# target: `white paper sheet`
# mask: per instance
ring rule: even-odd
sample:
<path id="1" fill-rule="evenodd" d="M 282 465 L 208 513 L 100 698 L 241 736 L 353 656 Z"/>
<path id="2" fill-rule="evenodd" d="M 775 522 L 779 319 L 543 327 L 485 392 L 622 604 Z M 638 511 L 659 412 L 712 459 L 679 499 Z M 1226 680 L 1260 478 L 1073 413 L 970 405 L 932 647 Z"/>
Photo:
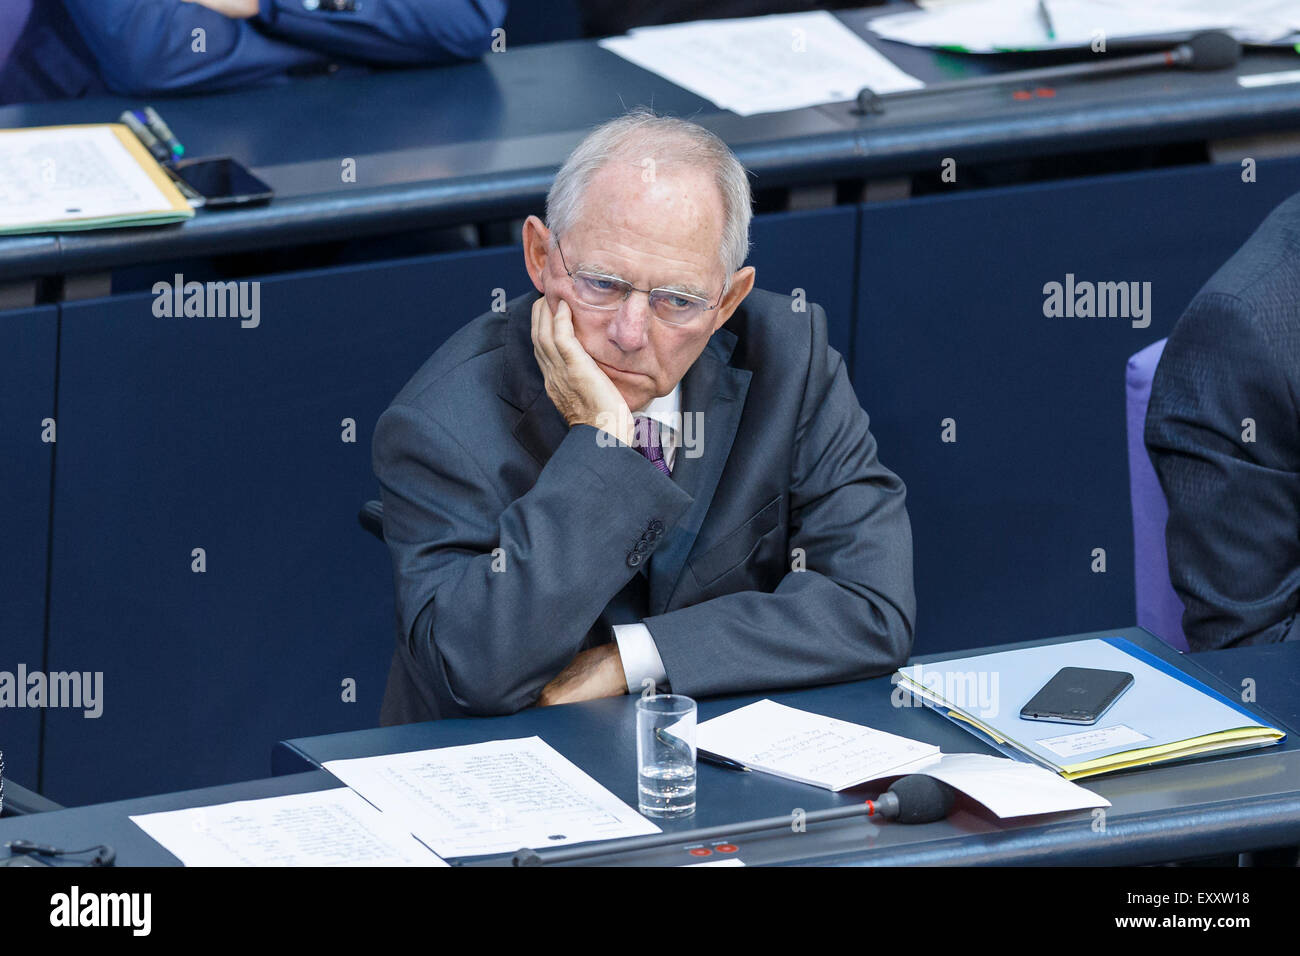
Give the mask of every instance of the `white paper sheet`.
<path id="1" fill-rule="evenodd" d="M 699 724 L 697 731 L 697 747 L 750 767 L 801 782 L 837 791 L 893 772 L 906 773 L 911 765 L 939 754 L 939 747 L 848 722 L 802 711 L 770 700 L 763 700 Z"/>
<path id="2" fill-rule="evenodd" d="M 969 0 L 922 11 L 912 11 L 872 18 L 868 27 L 880 37 L 919 46 L 938 47 L 959 47 L 970 53 L 990 53 L 1016 50 L 1090 47 L 1099 35 L 1108 41 L 1137 37 L 1185 35 L 1204 30 L 1228 29 L 1243 42 L 1273 42 L 1300 28 L 1300 10 L 1294 0 L 1172 0 L 1046 0 L 1055 38 L 1048 34 L 1036 0 Z"/>
<path id="3" fill-rule="evenodd" d="M 1103 797 L 1040 766 L 1006 758 L 975 754 L 944 754 L 938 761 L 925 765 L 916 772 L 938 779 L 963 792 L 1002 818 L 1110 806 L 1110 802 Z"/>
<path id="4" fill-rule="evenodd" d="M 536 736 L 439 749 L 327 762 L 322 766 L 386 813 L 401 818 L 421 840 L 445 857 L 469 856 L 657 833 L 659 829 Z"/>
<path id="5" fill-rule="evenodd" d="M 724 108 L 745 116 L 853 99 L 864 85 L 879 93 L 918 88 L 924 84 L 901 70 L 827 11 L 698 22 L 635 29 L 625 36 L 602 39 L 600 45 L 626 59 Z"/>
<path id="6" fill-rule="evenodd" d="M 0 229 L 70 219 L 127 216 L 168 209 L 171 204 L 109 127 L 77 127 L 71 128 L 0 131 Z"/>
<path id="7" fill-rule="evenodd" d="M 448 866 L 444 861 L 411 836 L 407 828 L 377 810 L 349 789 L 333 789 L 172 811 L 130 816 L 134 823 L 188 866 Z"/>
<path id="8" fill-rule="evenodd" d="M 1111 749 L 1124 745 L 1138 744 L 1151 738 L 1121 723 L 1101 728 L 1092 727 L 1079 731 L 1062 735 L 1058 734 L 1037 739 L 1036 743 L 1046 748 L 1067 762 L 1074 762 L 1074 758 L 1099 751 Z"/>

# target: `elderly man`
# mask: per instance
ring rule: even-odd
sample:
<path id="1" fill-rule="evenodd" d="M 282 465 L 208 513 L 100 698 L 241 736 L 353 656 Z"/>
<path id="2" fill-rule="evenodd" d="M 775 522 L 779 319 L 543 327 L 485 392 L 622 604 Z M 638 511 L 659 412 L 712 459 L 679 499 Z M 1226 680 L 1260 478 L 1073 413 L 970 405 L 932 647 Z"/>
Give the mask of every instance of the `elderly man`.
<path id="1" fill-rule="evenodd" d="M 751 202 L 746 172 L 719 138 L 691 123 L 638 110 L 595 129 L 564 163 L 547 198 L 547 225 L 530 216 L 523 229 L 524 260 L 536 290 L 470 322 L 427 361 L 379 420 L 373 446 L 397 588 L 398 639 L 382 713 L 384 724 L 460 715 L 484 715 L 639 691 L 651 683 L 694 697 L 857 679 L 893 669 L 910 653 L 915 609 L 911 538 L 902 482 L 876 459 L 876 446 L 838 354 L 829 348 L 821 307 L 753 288 L 756 273 L 746 260 Z"/>

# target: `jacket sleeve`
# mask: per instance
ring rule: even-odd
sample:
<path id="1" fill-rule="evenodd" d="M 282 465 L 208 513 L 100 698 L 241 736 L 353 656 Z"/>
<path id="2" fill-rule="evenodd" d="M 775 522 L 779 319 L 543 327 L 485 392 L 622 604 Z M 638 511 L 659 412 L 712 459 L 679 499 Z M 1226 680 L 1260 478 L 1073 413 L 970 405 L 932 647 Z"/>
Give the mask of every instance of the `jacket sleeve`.
<path id="1" fill-rule="evenodd" d="M 375 469 L 382 487 L 385 535 L 394 563 L 400 636 L 398 650 L 437 690 L 473 716 L 510 713 L 534 703 L 546 683 L 571 661 L 604 608 L 638 570 L 628 560 L 640 537 L 656 519 L 669 527 L 684 514 L 692 499 L 632 448 L 619 444 L 601 447 L 594 427 L 574 426 L 564 438 L 529 491 L 514 501 L 502 501 L 495 482 L 454 435 L 418 408 L 395 404 L 380 417 L 374 441 Z"/>
<path id="2" fill-rule="evenodd" d="M 1164 350 L 1153 383 L 1143 437 L 1169 505 L 1166 539 L 1171 582 L 1184 604 L 1183 630 L 1193 651 L 1300 639 L 1297 609 L 1300 604 L 1300 407 L 1284 366 L 1296 352 L 1275 339 L 1246 302 L 1229 295 L 1210 293 L 1198 297 L 1179 321 Z"/>
<path id="3" fill-rule="evenodd" d="M 282 77 L 290 69 L 328 63 L 327 55 L 264 35 L 250 20 L 232 19 L 200 5 L 179 0 L 62 0 L 91 52 L 107 87 L 122 95 L 146 95 L 182 91 L 210 91 L 255 84 Z"/>
<path id="4" fill-rule="evenodd" d="M 276 35 L 306 47 L 365 62 L 409 65 L 432 64 L 477 58 L 489 51 L 493 31 L 502 25 L 506 14 L 506 0 L 363 0 L 347 10 L 327 10 L 328 3 L 313 3 L 311 8 L 301 0 L 260 0 L 259 20 Z"/>
<path id="5" fill-rule="evenodd" d="M 842 360 L 827 344 L 824 312 L 816 305 L 813 310 L 810 364 L 798 422 L 790 491 L 790 548 L 802 548 L 806 570 L 788 570 L 772 593 L 750 590 L 728 594 L 646 620 L 674 692 L 695 696 L 791 687 L 864 678 L 895 669 L 907 659 L 912 646 L 915 615 L 911 532 L 902 481 L 879 462 L 867 418 L 850 386 Z"/>

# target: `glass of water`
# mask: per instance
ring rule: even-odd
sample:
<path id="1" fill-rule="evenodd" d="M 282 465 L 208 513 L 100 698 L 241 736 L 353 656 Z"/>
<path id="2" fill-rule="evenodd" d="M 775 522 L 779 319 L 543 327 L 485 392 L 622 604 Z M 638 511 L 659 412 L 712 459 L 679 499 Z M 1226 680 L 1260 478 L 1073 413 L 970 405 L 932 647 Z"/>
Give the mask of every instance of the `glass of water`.
<path id="1" fill-rule="evenodd" d="M 658 817 L 677 817 L 691 814 L 695 811 L 696 774 L 696 702 L 688 697 L 669 693 L 638 698 L 637 705 L 638 778 L 639 811 L 644 815 Z"/>

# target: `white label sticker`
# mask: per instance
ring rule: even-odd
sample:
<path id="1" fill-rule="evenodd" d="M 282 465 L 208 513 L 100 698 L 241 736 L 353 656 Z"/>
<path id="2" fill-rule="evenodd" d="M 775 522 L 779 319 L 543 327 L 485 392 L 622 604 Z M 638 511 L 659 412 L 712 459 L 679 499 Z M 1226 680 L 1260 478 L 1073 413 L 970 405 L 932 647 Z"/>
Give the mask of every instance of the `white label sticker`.
<path id="1" fill-rule="evenodd" d="M 1097 751 L 1143 741 L 1150 738 L 1125 725 L 1115 725 L 1105 728 L 1093 728 L 1075 733 L 1040 739 L 1036 742 L 1050 750 L 1059 757 L 1070 758 Z"/>
<path id="2" fill-rule="evenodd" d="M 1238 76 L 1238 84 L 1245 88 L 1251 88 L 1300 82 L 1300 69 Z"/>

